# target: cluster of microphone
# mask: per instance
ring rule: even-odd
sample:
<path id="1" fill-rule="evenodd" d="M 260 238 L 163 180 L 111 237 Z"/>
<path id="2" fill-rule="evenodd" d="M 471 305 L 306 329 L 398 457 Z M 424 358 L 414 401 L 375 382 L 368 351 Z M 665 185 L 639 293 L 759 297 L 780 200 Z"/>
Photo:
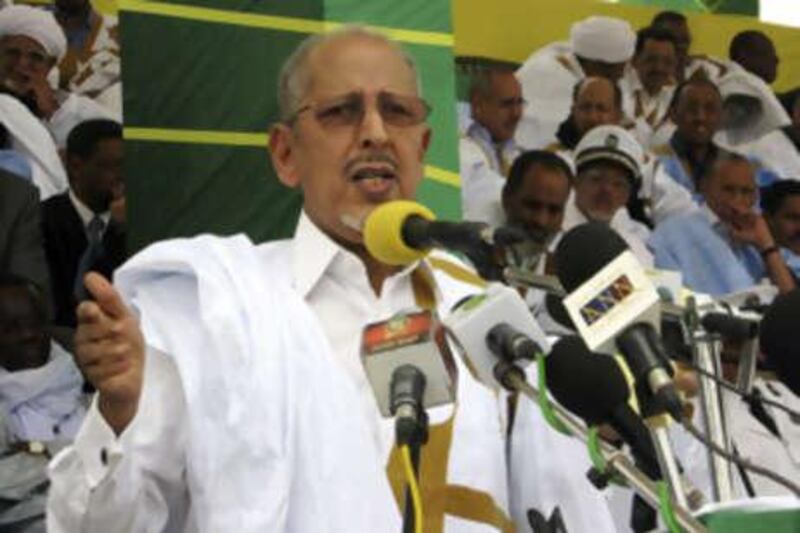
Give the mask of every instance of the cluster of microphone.
<path id="1" fill-rule="evenodd" d="M 631 450 L 637 467 L 648 479 L 669 481 L 674 504 L 687 510 L 700 504 L 697 492 L 687 482 L 663 432 L 670 418 L 684 424 L 684 404 L 673 380 L 674 367 L 661 335 L 662 324 L 675 317 L 684 336 L 693 324 L 704 332 L 739 339 L 753 339 L 758 336 L 760 317 L 710 304 L 684 308 L 666 302 L 621 238 L 604 223 L 589 223 L 575 228 L 563 236 L 554 254 L 559 283 L 506 265 L 502 248 L 520 243 L 526 236 L 514 228 L 493 228 L 483 223 L 437 221 L 428 209 L 414 202 L 396 201 L 377 207 L 363 224 L 364 244 L 371 256 L 389 265 L 406 265 L 423 258 L 435 247 L 464 255 L 485 279 L 502 282 L 460 302 L 440 324 L 430 312 L 401 315 L 366 328 L 362 352 L 364 364 L 384 416 L 396 416 L 398 441 L 408 444 L 413 427 L 418 429 L 426 408 L 455 401 L 457 379 L 448 337 L 474 378 L 491 389 L 512 388 L 524 377 L 524 365 L 543 357 L 548 391 L 559 404 L 591 426 L 610 425 Z M 507 285 L 534 287 L 547 291 L 562 321 L 577 334 L 561 337 L 552 347 L 517 289 Z M 769 314 L 760 330 L 785 330 L 786 314 L 798 316 L 800 297 Z M 784 359 L 798 348 L 787 349 L 786 342 L 765 341 L 763 333 L 761 343 L 771 357 Z M 792 363 L 777 363 L 779 373 L 795 372 L 786 382 L 797 393 L 797 356 Z M 700 526 L 686 513 L 682 525 L 690 530 Z M 631 389 L 635 392 L 639 413 L 631 407 Z M 375 342 L 376 329 L 385 334 Z M 614 356 L 620 354 L 624 360 L 622 367 Z M 625 376 L 629 369 L 633 383 Z"/>

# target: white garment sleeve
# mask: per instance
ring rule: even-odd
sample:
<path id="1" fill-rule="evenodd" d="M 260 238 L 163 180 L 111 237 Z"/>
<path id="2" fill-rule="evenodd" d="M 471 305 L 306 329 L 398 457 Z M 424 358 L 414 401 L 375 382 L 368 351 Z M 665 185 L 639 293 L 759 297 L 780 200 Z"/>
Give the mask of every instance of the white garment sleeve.
<path id="1" fill-rule="evenodd" d="M 491 169 L 486 157 L 475 143 L 468 139 L 461 139 L 459 146 L 462 200 L 462 218 L 465 220 L 485 222 L 491 225 L 502 225 L 505 220 L 501 202 L 502 190 L 505 183 L 505 178 Z"/>
<path id="2" fill-rule="evenodd" d="M 652 215 L 654 224 L 659 224 L 673 215 L 690 213 L 697 209 L 697 205 L 688 191 L 674 180 L 666 171 L 659 161 L 655 160 L 650 169 L 650 175 L 644 178 L 650 182 L 652 204 Z"/>
<path id="3" fill-rule="evenodd" d="M 118 439 L 98 411 L 96 397 L 73 444 L 58 454 L 51 462 L 49 469 L 51 481 L 47 511 L 47 527 L 50 532 L 151 532 L 186 531 L 190 505 L 185 477 L 185 455 L 187 430 L 184 413 L 186 408 L 180 380 L 171 359 L 163 354 L 149 350 L 146 359 L 144 384 L 138 412 L 130 425 Z"/>

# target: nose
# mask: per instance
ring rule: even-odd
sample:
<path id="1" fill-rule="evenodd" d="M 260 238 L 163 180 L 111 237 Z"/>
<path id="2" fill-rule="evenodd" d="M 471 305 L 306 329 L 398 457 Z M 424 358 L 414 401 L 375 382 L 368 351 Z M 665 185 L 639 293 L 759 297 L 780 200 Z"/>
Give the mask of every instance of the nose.
<path id="1" fill-rule="evenodd" d="M 376 105 L 371 106 L 367 105 L 364 114 L 359 130 L 359 144 L 364 148 L 371 148 L 385 145 L 388 141 L 388 134 L 385 122 Z"/>

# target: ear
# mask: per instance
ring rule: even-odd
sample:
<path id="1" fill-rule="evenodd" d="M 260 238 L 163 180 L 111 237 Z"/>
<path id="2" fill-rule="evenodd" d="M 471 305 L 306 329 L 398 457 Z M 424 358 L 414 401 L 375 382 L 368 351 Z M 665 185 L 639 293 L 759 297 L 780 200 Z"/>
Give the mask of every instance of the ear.
<path id="1" fill-rule="evenodd" d="M 432 132 L 431 128 L 426 126 L 422 136 L 420 148 L 421 148 L 420 153 L 420 159 L 423 159 L 429 148 L 432 136 Z"/>
<path id="2" fill-rule="evenodd" d="M 271 128 L 269 140 L 269 148 L 272 164 L 276 172 L 280 182 L 290 188 L 297 188 L 300 184 L 300 180 L 294 164 L 294 133 L 289 125 L 282 124 L 277 124 Z"/>

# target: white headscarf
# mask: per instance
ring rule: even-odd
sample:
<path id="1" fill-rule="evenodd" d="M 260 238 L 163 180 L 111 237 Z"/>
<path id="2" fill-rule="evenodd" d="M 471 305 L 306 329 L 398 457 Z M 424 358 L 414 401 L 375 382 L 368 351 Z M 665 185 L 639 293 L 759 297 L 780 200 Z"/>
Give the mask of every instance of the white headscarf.
<path id="1" fill-rule="evenodd" d="M 570 38 L 573 51 L 576 55 L 586 59 L 600 61 L 608 63 L 620 63 L 628 61 L 633 55 L 635 47 L 636 36 L 629 23 L 621 19 L 602 16 L 592 16 L 573 24 L 570 33 Z"/>
<path id="2" fill-rule="evenodd" d="M 44 48 L 48 55 L 60 62 L 67 50 L 67 42 L 64 32 L 51 13 L 37 8 L 23 5 L 13 5 L 0 10 L 0 38 L 11 35 L 23 35 L 36 41 Z"/>

